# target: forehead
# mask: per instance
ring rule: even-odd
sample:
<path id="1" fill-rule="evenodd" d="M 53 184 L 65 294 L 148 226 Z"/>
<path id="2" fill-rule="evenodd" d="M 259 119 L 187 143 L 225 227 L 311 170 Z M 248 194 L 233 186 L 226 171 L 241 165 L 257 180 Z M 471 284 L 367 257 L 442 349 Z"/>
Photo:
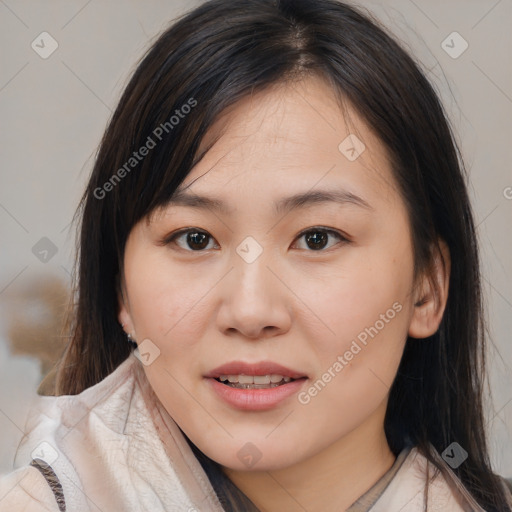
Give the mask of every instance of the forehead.
<path id="1" fill-rule="evenodd" d="M 226 109 L 210 128 L 201 143 L 197 154 L 205 153 L 186 178 L 178 190 L 203 195 L 213 194 L 216 198 L 221 197 L 225 203 L 254 199 L 260 192 L 265 192 L 269 204 L 275 199 L 309 190 L 328 188 L 342 190 L 350 195 L 365 196 L 368 203 L 397 195 L 387 153 L 381 142 L 347 101 L 341 107 L 331 87 L 318 77 L 310 77 L 299 82 L 278 84 L 241 100 Z"/>

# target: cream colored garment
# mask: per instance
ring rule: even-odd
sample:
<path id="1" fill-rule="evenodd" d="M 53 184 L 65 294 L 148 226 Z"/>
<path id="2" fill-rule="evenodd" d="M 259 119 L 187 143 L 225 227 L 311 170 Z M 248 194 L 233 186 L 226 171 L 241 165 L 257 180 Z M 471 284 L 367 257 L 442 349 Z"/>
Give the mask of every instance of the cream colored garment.
<path id="1" fill-rule="evenodd" d="M 424 494 L 427 466 L 431 479 L 428 490 L 427 512 L 485 512 L 470 495 L 447 464 L 439 457 L 438 462 L 447 470 L 448 478 L 444 478 L 440 472 L 419 453 L 417 449 L 413 448 L 403 463 L 396 475 L 391 481 L 377 501 L 366 512 L 380 512 L 403 511 L 420 512 L 424 511 L 425 498 Z"/>
<path id="2" fill-rule="evenodd" d="M 164 512 L 205 510 L 223 511 L 204 472 L 177 426 L 168 415 L 162 417 L 157 401 L 143 372 L 142 364 L 133 354 L 101 382 L 76 396 L 38 397 L 38 408 L 31 413 L 25 431 L 30 433 L 21 443 L 14 466 L 19 469 L 0 480 L 0 512 L 46 510 L 59 511 L 55 498 L 41 473 L 35 467 L 28 467 L 34 448 L 37 455 L 41 455 L 40 441 L 46 441 L 52 448 L 43 448 L 44 457 L 40 457 L 52 466 L 62 485 L 68 512 L 142 512 Z M 56 450 L 58 457 L 54 461 L 52 449 Z M 37 497 L 46 508 L 36 502 Z"/>
<path id="3" fill-rule="evenodd" d="M 145 377 L 142 364 L 132 353 L 116 370 L 101 382 L 76 396 L 38 397 L 25 429 L 29 433 L 23 440 L 17 453 L 13 472 L 0 478 L 0 512 L 32 512 L 41 511 L 60 512 L 56 500 L 47 482 L 39 470 L 29 465 L 33 454 L 50 464 L 61 482 L 68 512 L 139 512 L 143 511 L 154 512 L 220 512 L 222 508 L 204 472 L 178 427 L 159 402 Z M 371 512 L 423 512 L 423 491 L 427 460 L 413 448 L 393 479 L 370 509 Z M 429 511 L 457 512 L 466 511 L 482 512 L 454 477 L 448 484 L 440 474 L 433 482 L 429 498 Z M 463 504 L 463 495 L 467 495 L 467 502 Z"/>

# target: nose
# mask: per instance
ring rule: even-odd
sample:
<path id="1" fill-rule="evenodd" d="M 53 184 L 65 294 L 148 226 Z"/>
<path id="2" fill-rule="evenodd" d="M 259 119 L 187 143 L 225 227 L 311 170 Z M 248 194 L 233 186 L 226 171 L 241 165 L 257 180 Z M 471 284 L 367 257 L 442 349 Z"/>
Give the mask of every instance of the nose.
<path id="1" fill-rule="evenodd" d="M 291 325 L 291 310 L 290 293 L 277 276 L 278 272 L 269 267 L 269 263 L 264 256 L 265 251 L 255 261 L 248 263 L 241 258 L 235 253 L 233 259 L 234 268 L 228 275 L 221 288 L 222 298 L 217 318 L 218 327 L 225 335 L 233 336 L 237 333 L 242 337 L 253 340 L 269 338 L 287 332 Z"/>

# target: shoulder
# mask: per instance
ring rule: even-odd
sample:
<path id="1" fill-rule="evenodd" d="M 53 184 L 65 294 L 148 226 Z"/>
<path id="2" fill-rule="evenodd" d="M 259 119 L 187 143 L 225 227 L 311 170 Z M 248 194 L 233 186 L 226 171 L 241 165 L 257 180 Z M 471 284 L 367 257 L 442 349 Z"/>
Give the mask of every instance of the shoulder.
<path id="1" fill-rule="evenodd" d="M 26 435 L 20 445 L 17 457 L 21 464 L 27 464 L 32 458 L 32 452 L 36 447 L 33 443 L 41 439 L 64 439 L 73 431 L 79 431 L 91 428 L 90 415 L 101 421 L 103 426 L 116 433 L 121 433 L 124 422 L 124 418 L 129 408 L 135 384 L 135 356 L 126 360 L 109 375 L 100 382 L 77 395 L 47 396 L 39 396 L 34 399 L 25 426 Z"/>
<path id="2" fill-rule="evenodd" d="M 77 395 L 47 396 L 37 396 L 31 405 L 24 429 L 26 433 L 17 449 L 14 468 L 18 468 L 29 464 L 32 459 L 39 458 L 51 466 L 56 459 L 61 457 L 62 451 L 68 454 L 86 451 L 93 453 L 108 440 L 112 441 L 121 438 L 126 424 L 126 419 L 130 412 L 137 382 L 135 376 L 137 368 L 135 356 L 131 356 L 100 382 Z"/>
<path id="3" fill-rule="evenodd" d="M 52 470 L 65 498 L 67 510 L 123 510 L 127 512 L 139 510 L 163 511 L 193 508 L 207 498 L 211 510 L 222 510 L 208 479 L 178 427 L 157 399 L 136 356 L 132 355 L 111 374 L 98 384 L 75 396 L 41 397 L 25 429 L 27 433 L 18 448 L 14 468 L 30 471 L 45 489 L 44 496 L 56 500 L 51 490 L 52 479 L 45 480 L 36 468 L 27 468 L 34 459 L 47 465 Z M 14 506 L 11 510 L 24 510 Z"/>
<path id="4" fill-rule="evenodd" d="M 8 494 L 10 503 L 14 499 L 16 503 L 26 503 L 27 510 L 59 510 L 52 488 L 52 475 L 48 476 L 41 468 L 49 467 L 53 473 L 67 500 L 82 510 L 86 510 L 85 500 L 77 489 L 82 488 L 82 479 L 101 473 L 98 477 L 108 479 L 108 472 L 97 470 L 107 468 L 106 464 L 112 456 L 110 450 L 118 448 L 116 460 L 123 464 L 125 456 L 124 449 L 128 441 L 123 433 L 130 410 L 133 405 L 136 385 L 134 357 L 130 357 L 100 382 L 77 395 L 47 396 L 37 396 L 32 403 L 24 429 L 26 433 L 18 446 L 13 466 L 14 472 L 2 477 L 2 490 L 5 495 L 11 486 L 14 490 Z M 7 510 L 6 505 L 1 500 L 0 511 Z M 25 510 L 19 505 L 12 510 Z M 43 496 L 46 509 L 40 504 Z M 39 464 L 33 465 L 36 460 Z"/>
<path id="5" fill-rule="evenodd" d="M 43 475 L 39 470 L 32 466 L 25 466 L 5 475 L 0 476 L 0 512 L 11 512 L 15 510 L 26 512 L 40 512 L 44 511 L 55 512 L 60 512 L 56 499 L 48 483 Z"/>
<path id="6" fill-rule="evenodd" d="M 427 501 L 429 511 L 450 512 L 462 512 L 466 510 L 471 510 L 475 512 L 485 512 L 472 497 L 462 483 L 440 456 L 436 458 L 436 463 L 444 469 L 442 471 L 428 460 L 415 446 L 410 451 L 396 475 L 380 498 L 371 512 L 382 512 L 390 510 L 407 510 L 411 512 L 423 511 Z"/>

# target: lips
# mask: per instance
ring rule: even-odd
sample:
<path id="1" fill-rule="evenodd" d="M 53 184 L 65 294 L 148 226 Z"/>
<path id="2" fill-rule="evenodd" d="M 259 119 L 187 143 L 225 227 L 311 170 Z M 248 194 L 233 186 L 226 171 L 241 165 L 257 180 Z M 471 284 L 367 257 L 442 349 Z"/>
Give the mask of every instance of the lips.
<path id="1" fill-rule="evenodd" d="M 206 374 L 204 377 L 218 379 L 222 376 L 238 375 L 255 376 L 278 375 L 285 377 L 295 380 L 308 377 L 305 374 L 270 361 L 265 361 L 254 363 L 252 364 L 240 361 L 233 361 L 220 366 Z"/>
<path id="2" fill-rule="evenodd" d="M 266 361 L 251 364 L 239 361 L 235 361 L 220 366 L 211 371 L 204 376 L 214 393 L 225 402 L 237 409 L 259 411 L 271 409 L 300 390 L 308 378 L 305 374 L 272 362 Z"/>

